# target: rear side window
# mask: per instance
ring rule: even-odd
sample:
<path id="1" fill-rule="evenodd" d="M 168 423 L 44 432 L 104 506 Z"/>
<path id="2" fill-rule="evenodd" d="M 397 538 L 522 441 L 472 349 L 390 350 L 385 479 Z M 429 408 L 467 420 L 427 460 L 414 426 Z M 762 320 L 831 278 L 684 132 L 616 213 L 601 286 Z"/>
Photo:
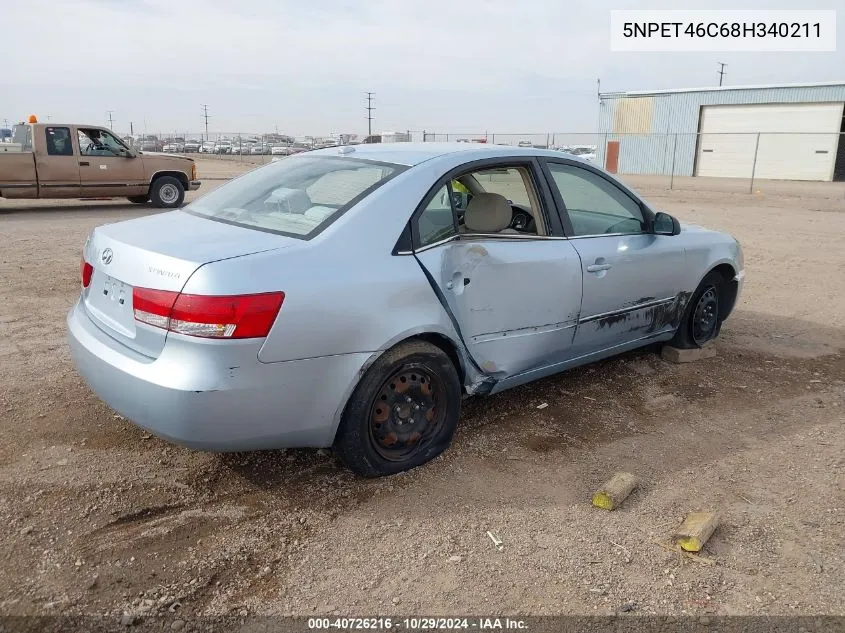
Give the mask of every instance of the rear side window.
<path id="1" fill-rule="evenodd" d="M 248 173 L 217 189 L 188 206 L 185 210 L 199 216 L 237 225 L 307 239 L 316 234 L 347 209 L 402 170 L 402 166 L 354 159 L 319 156 L 286 158 Z"/>
<path id="2" fill-rule="evenodd" d="M 45 127 L 47 154 L 53 156 L 73 156 L 73 149 L 71 141 L 70 129 L 66 127 Z"/>
<path id="3" fill-rule="evenodd" d="M 420 246 L 423 247 L 440 241 L 456 234 L 453 214 L 452 203 L 448 187 L 444 185 L 434 196 L 417 220 L 417 226 Z"/>

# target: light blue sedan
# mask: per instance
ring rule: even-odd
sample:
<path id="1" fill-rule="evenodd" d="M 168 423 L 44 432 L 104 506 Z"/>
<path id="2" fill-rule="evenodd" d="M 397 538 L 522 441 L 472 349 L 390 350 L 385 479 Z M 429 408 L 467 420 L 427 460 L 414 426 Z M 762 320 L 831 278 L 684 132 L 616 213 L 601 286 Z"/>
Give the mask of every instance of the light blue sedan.
<path id="1" fill-rule="evenodd" d="M 458 420 L 462 396 L 494 393 L 647 344 L 664 341 L 685 349 L 710 344 L 734 307 L 744 276 L 742 250 L 732 236 L 681 223 L 656 210 L 621 182 L 592 164 L 559 152 L 473 144 L 397 143 L 334 148 L 289 157 L 245 174 L 179 210 L 97 227 L 85 244 L 81 265 L 82 295 L 68 315 L 69 340 L 76 368 L 100 398 L 134 423 L 167 440 L 202 450 L 226 451 L 296 447 L 331 447 L 347 466 L 366 477 L 395 473 L 430 461 L 449 445 Z"/>

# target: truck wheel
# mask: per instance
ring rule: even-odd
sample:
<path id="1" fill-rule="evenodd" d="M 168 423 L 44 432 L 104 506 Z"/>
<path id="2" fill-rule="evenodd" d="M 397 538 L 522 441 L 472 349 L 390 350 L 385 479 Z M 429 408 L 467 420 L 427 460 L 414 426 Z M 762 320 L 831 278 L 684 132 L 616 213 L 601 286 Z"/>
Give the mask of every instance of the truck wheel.
<path id="1" fill-rule="evenodd" d="M 458 420 L 461 397 L 461 382 L 452 361 L 440 348 L 422 341 L 403 343 L 382 354 L 366 372 L 348 402 L 340 423 L 333 447 L 340 460 L 354 472 L 367 477 L 390 475 L 416 467 L 436 457 L 449 446 Z"/>
<path id="2" fill-rule="evenodd" d="M 150 197 L 154 205 L 159 208 L 175 208 L 181 206 L 184 200 L 185 194 L 185 187 L 177 178 L 170 176 L 161 176 L 154 181 L 151 187 Z"/>
<path id="3" fill-rule="evenodd" d="M 145 204 L 150 200 L 149 195 L 141 195 L 137 196 L 130 196 L 127 198 L 131 203 L 140 204 Z"/>

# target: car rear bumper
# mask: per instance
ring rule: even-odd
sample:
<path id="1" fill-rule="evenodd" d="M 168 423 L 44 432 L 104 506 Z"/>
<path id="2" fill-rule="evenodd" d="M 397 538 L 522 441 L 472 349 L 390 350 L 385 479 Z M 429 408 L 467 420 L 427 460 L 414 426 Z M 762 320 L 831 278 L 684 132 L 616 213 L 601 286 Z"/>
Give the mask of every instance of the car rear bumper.
<path id="1" fill-rule="evenodd" d="M 170 334 L 160 357 L 153 359 L 137 354 L 102 331 L 90 318 L 80 302 L 67 314 L 68 337 L 72 358 L 77 370 L 99 397 L 123 416 L 161 438 L 192 448 L 219 452 L 294 447 L 324 447 L 332 444 L 342 408 L 357 382 L 360 371 L 371 355 L 367 353 L 338 355 L 275 363 L 261 363 L 257 357 L 260 341 L 211 341 Z"/>
<path id="2" fill-rule="evenodd" d="M 188 190 L 192 191 L 197 190 L 199 189 L 202 183 L 200 180 L 192 180 L 189 185 Z"/>

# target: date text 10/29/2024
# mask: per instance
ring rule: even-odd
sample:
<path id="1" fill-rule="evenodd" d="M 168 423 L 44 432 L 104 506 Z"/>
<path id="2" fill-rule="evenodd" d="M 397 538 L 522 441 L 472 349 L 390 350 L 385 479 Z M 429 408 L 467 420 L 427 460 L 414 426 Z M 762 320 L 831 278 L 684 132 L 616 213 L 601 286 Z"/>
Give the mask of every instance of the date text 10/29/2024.
<path id="1" fill-rule="evenodd" d="M 307 618 L 307 630 L 385 630 L 396 629 L 416 631 L 451 630 L 527 630 L 528 626 L 525 620 L 493 617 L 489 618 L 430 618 L 422 617 L 400 618 L 345 618 L 341 617 L 331 618 Z"/>

